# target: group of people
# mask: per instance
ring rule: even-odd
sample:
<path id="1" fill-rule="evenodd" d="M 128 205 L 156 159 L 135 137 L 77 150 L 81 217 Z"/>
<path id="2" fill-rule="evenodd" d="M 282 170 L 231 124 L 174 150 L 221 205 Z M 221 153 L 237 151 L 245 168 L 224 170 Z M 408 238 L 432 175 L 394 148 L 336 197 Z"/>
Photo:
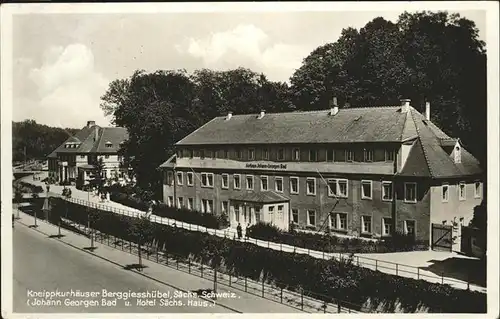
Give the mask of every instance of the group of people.
<path id="1" fill-rule="evenodd" d="M 238 223 L 237 228 L 236 227 L 238 239 L 241 239 L 242 237 L 242 227 L 240 223 Z M 248 240 L 249 237 L 249 233 L 248 230 L 250 227 L 251 226 L 249 222 L 245 230 L 245 236 Z"/>

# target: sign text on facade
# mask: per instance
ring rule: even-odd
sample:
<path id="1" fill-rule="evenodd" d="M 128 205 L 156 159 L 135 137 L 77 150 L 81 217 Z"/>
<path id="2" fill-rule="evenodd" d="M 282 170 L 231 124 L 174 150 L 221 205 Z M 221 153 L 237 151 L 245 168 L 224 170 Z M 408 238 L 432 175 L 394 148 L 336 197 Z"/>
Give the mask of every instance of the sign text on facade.
<path id="1" fill-rule="evenodd" d="M 286 170 L 287 168 L 287 164 L 279 164 L 261 163 L 247 163 L 246 166 L 246 168 L 260 169 L 267 169 Z"/>

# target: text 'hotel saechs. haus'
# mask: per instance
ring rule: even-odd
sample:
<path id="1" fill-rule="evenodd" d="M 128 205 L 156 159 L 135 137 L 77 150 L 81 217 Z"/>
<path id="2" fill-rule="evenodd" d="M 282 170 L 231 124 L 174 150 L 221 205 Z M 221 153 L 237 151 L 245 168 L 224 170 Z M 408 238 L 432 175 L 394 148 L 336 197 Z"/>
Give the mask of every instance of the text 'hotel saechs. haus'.
<path id="1" fill-rule="evenodd" d="M 378 238 L 389 235 L 395 230 L 415 235 L 418 240 L 429 241 L 434 226 L 445 224 L 467 225 L 473 215 L 473 208 L 481 202 L 483 194 L 482 172 L 478 161 L 463 148 L 459 140 L 449 137 L 431 122 L 429 102 L 424 116 L 410 105 L 410 100 L 402 100 L 401 106 L 369 108 L 337 108 L 335 101 L 328 110 L 269 114 L 231 115 L 214 118 L 176 144 L 176 154 L 160 166 L 164 171 L 164 200 L 169 205 L 219 214 L 226 213 L 233 227 L 239 223 L 244 227 L 262 221 L 271 223 L 282 229 L 288 229 L 293 222 L 300 228 L 358 236 Z"/>

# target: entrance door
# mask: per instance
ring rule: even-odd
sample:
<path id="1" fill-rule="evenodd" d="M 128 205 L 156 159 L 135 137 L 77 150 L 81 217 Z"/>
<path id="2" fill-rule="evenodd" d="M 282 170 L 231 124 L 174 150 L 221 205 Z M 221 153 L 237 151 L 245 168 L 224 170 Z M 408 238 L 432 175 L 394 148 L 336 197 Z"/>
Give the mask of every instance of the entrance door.
<path id="1" fill-rule="evenodd" d="M 432 249 L 438 251 L 452 251 L 452 226 L 448 225 L 432 224 Z"/>
<path id="2" fill-rule="evenodd" d="M 258 207 L 255 207 L 255 224 L 259 223 L 260 221 L 260 216 L 261 218 L 260 214 L 261 210 L 260 206 L 256 206 Z"/>

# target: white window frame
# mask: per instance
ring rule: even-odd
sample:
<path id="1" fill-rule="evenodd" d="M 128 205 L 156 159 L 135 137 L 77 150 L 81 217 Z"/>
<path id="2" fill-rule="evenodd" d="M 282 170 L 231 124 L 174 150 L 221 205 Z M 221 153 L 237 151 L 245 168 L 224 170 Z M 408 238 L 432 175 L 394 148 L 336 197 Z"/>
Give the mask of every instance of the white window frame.
<path id="1" fill-rule="evenodd" d="M 354 162 L 354 152 L 351 150 L 345 150 L 345 161 L 348 162 Z"/>
<path id="2" fill-rule="evenodd" d="M 476 199 L 480 199 L 482 196 L 482 182 L 480 181 L 475 181 L 474 184 L 474 198 Z M 477 186 L 475 185 L 479 184 L 479 188 Z M 478 188 L 479 190 L 478 192 Z"/>
<path id="3" fill-rule="evenodd" d="M 261 175 L 260 178 L 261 187 L 261 191 L 265 191 L 269 190 L 269 176 L 263 175 Z M 263 188 L 264 182 L 263 184 L 264 179 L 262 178 L 265 178 L 266 184 L 265 182 L 266 187 L 265 189 Z"/>
<path id="4" fill-rule="evenodd" d="M 202 199 L 201 202 L 201 211 L 202 213 L 206 213 L 207 211 L 206 209 L 208 201 L 206 200 L 208 199 Z"/>
<path id="5" fill-rule="evenodd" d="M 252 175 L 246 175 L 245 182 L 246 180 L 246 189 L 249 190 L 254 190 L 254 176 Z M 250 177 L 252 185 L 252 187 L 249 187 L 248 182 Z"/>
<path id="6" fill-rule="evenodd" d="M 348 190 L 349 184 L 347 179 L 339 178 L 331 178 L 327 180 L 328 184 L 328 196 L 331 197 L 347 198 L 348 196 Z M 345 182 L 346 186 L 346 192 L 345 194 L 341 194 L 340 189 L 340 183 L 343 183 L 341 182 Z M 331 190 L 330 186 L 330 182 L 334 182 L 336 184 L 337 192 L 334 194 Z"/>
<path id="7" fill-rule="evenodd" d="M 255 160 L 255 149 L 253 148 L 249 148 L 248 151 L 248 160 Z"/>
<path id="8" fill-rule="evenodd" d="M 345 227 L 343 228 L 335 228 L 336 230 L 347 231 L 348 225 L 348 214 L 346 213 L 342 213 L 338 212 L 340 213 L 335 213 L 335 215 L 337 226 L 340 225 L 341 225 L 341 216 L 345 216 Z"/>
<path id="9" fill-rule="evenodd" d="M 466 189 L 466 185 L 467 185 L 464 181 L 460 181 L 462 182 L 459 182 L 458 186 L 459 198 L 460 201 L 465 201 L 467 198 Z M 463 185 L 464 193 L 462 197 L 461 189 L 461 185 Z"/>
<path id="10" fill-rule="evenodd" d="M 178 208 L 182 208 L 184 204 L 184 202 L 183 197 L 177 197 L 177 206 Z"/>
<path id="11" fill-rule="evenodd" d="M 307 226 L 314 226 L 315 228 L 317 220 L 316 219 L 316 210 L 312 209 L 307 209 L 307 217 L 306 215 L 307 219 Z M 314 215 L 314 220 L 315 224 L 314 225 L 310 223 L 310 217 L 311 211 Z"/>
<path id="12" fill-rule="evenodd" d="M 229 174 L 225 173 L 224 173 L 222 174 L 221 175 L 221 188 L 224 189 L 229 189 Z M 226 177 L 226 184 L 224 184 L 224 177 Z"/>
<path id="13" fill-rule="evenodd" d="M 363 199 L 372 200 L 373 198 L 373 181 L 371 180 L 362 180 L 361 183 L 361 198 Z M 367 196 L 364 194 L 364 190 L 363 185 L 365 184 L 369 184 L 370 186 L 370 192 L 369 196 Z"/>
<path id="14" fill-rule="evenodd" d="M 269 150 L 268 148 L 264 148 L 262 151 L 263 155 L 262 153 L 263 160 L 269 160 Z"/>
<path id="15" fill-rule="evenodd" d="M 315 196 L 317 192 L 316 178 L 312 177 L 307 177 L 306 180 L 306 195 Z M 309 181 L 313 181 L 314 183 L 314 192 L 310 192 L 309 187 Z"/>
<path id="16" fill-rule="evenodd" d="M 214 201 L 210 199 L 207 199 L 207 208 L 209 208 L 208 211 L 208 213 L 215 213 L 213 212 L 214 206 Z"/>
<path id="17" fill-rule="evenodd" d="M 167 199 L 167 205 L 168 207 L 172 207 L 174 205 L 173 201 L 174 203 L 174 197 L 172 196 L 168 196 Z"/>
<path id="18" fill-rule="evenodd" d="M 418 192 L 417 183 L 415 182 L 405 182 L 404 185 L 404 202 L 409 203 L 417 203 L 418 196 Z M 406 194 L 407 196 L 407 189 L 408 185 L 414 185 L 415 187 L 415 198 L 416 199 L 412 200 L 407 199 Z"/>
<path id="19" fill-rule="evenodd" d="M 393 150 L 385 150 L 385 159 L 384 157 L 385 162 L 391 162 L 395 160 L 395 151 Z M 388 159 L 388 154 L 392 154 L 392 159 Z"/>
<path id="20" fill-rule="evenodd" d="M 221 212 L 227 214 L 229 213 L 229 201 L 222 201 L 221 204 Z M 226 204 L 226 208 L 225 206 L 224 204 Z"/>
<path id="21" fill-rule="evenodd" d="M 374 158 L 374 150 L 372 149 L 364 149 L 364 162 L 373 162 Z M 371 159 L 369 158 L 370 156 L 367 155 L 371 155 L 371 158 Z"/>
<path id="22" fill-rule="evenodd" d="M 193 210 L 194 206 L 194 198 L 188 198 L 187 205 L 188 203 L 187 207 L 188 206 L 187 208 L 190 210 Z"/>
<path id="23" fill-rule="evenodd" d="M 318 160 L 318 150 L 314 149 L 310 149 L 308 153 L 309 162 L 317 162 Z M 314 154 L 315 159 L 313 160 L 311 155 Z"/>
<path id="24" fill-rule="evenodd" d="M 392 218 L 387 217 L 383 217 L 382 220 L 382 236 L 391 236 L 393 232 L 392 225 Z M 387 220 L 391 220 L 391 223 L 390 221 L 389 226 L 390 232 L 386 234 L 386 225 L 385 221 Z"/>
<path id="25" fill-rule="evenodd" d="M 241 174 L 233 174 L 233 188 L 235 189 L 239 189 L 237 190 L 241 189 Z M 239 186 L 237 188 L 236 184 L 236 180 L 240 181 L 239 182 Z M 238 177 L 238 179 L 235 178 Z"/>
<path id="26" fill-rule="evenodd" d="M 408 219 L 410 220 L 404 220 L 404 234 L 408 235 L 409 234 L 408 230 L 408 226 L 407 222 L 410 221 L 412 221 L 414 225 L 413 224 L 414 228 L 414 235 L 416 238 L 417 230 L 417 221 L 412 219 Z"/>
<path id="27" fill-rule="evenodd" d="M 361 218 L 361 230 L 362 234 L 372 234 L 373 228 L 373 220 L 372 216 L 366 215 L 362 215 Z M 366 231 L 365 226 L 365 218 L 369 218 L 370 220 L 370 230 L 368 231 Z"/>
<path id="28" fill-rule="evenodd" d="M 201 185 L 202 183 L 201 187 L 208 188 L 213 188 L 214 186 L 214 174 L 212 173 L 201 173 Z M 212 177 L 212 181 L 211 185 L 210 185 L 208 176 L 210 176 Z M 208 184 L 203 184 L 203 177 L 204 175 L 207 183 Z"/>
<path id="29" fill-rule="evenodd" d="M 291 211 L 292 222 L 296 224 L 300 223 L 299 222 L 299 209 L 297 208 L 292 208 Z M 296 213 L 297 219 L 295 222 L 294 217 L 294 210 L 297 214 Z"/>
<path id="30" fill-rule="evenodd" d="M 281 177 L 277 176 L 276 178 L 275 176 L 275 191 L 279 193 L 283 193 L 284 191 L 284 181 L 283 177 Z M 281 181 L 281 190 L 278 190 L 278 181 Z"/>
<path id="31" fill-rule="evenodd" d="M 299 177 L 293 176 L 291 176 L 290 179 L 290 194 L 299 194 Z M 296 183 L 297 187 L 296 191 L 293 190 L 292 183 L 293 180 L 296 180 L 297 184 Z"/>
<path id="32" fill-rule="evenodd" d="M 292 160 L 295 161 L 300 161 L 300 148 L 293 148 L 292 153 Z M 296 154 L 297 151 L 298 156 L 295 156 Z"/>
<path id="33" fill-rule="evenodd" d="M 382 189 L 381 196 L 382 201 L 391 202 L 393 199 L 393 190 L 394 192 L 393 186 L 394 188 L 392 181 L 382 181 Z M 385 195 L 385 190 L 384 185 L 390 185 L 390 195 L 389 193 L 390 198 L 388 199 L 384 198 L 386 194 Z"/>
<path id="34" fill-rule="evenodd" d="M 449 202 L 449 197 L 450 187 L 448 183 L 443 183 L 441 187 L 441 196 L 442 202 Z M 445 187 L 447 189 L 446 194 L 446 198 L 443 198 L 444 191 Z"/>
<path id="35" fill-rule="evenodd" d="M 277 160 L 280 161 L 284 161 L 286 156 L 285 155 L 285 149 L 283 148 L 279 148 L 277 151 Z M 280 151 L 282 151 L 283 155 L 280 159 Z"/>
<path id="36" fill-rule="evenodd" d="M 187 186 L 193 186 L 194 184 L 194 176 L 193 172 L 187 172 L 186 175 L 186 180 L 187 178 L 186 182 Z M 191 178 L 191 183 L 190 181 Z"/>
<path id="37" fill-rule="evenodd" d="M 212 150 L 206 150 L 205 157 L 208 158 L 213 158 L 213 154 L 214 154 Z"/>

